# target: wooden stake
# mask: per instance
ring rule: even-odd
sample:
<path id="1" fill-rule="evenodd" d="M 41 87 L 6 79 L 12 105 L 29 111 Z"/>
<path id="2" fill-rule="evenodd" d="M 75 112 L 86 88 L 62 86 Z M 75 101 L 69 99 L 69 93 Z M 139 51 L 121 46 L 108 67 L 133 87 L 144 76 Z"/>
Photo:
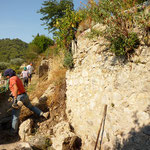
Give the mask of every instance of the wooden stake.
<path id="1" fill-rule="evenodd" d="M 99 138 L 100 133 L 101 131 L 102 125 L 106 115 L 107 109 L 107 105 L 104 106 L 104 111 L 103 116 L 101 121 L 100 126 L 98 133 L 96 142 L 94 150 L 96 150 Z"/>

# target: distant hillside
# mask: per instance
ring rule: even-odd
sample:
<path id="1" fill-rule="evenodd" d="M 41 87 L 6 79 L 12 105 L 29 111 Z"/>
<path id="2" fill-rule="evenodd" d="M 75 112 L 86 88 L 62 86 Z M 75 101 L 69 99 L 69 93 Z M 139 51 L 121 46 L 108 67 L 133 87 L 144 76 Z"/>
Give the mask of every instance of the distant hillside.
<path id="1" fill-rule="evenodd" d="M 19 39 L 12 39 L 12 40 L 8 38 L 6 39 L 0 39 L 0 62 L 10 62 L 11 59 L 18 58 L 23 58 L 24 56 L 25 50 L 27 49 L 28 45 L 28 44 L 24 42 Z"/>

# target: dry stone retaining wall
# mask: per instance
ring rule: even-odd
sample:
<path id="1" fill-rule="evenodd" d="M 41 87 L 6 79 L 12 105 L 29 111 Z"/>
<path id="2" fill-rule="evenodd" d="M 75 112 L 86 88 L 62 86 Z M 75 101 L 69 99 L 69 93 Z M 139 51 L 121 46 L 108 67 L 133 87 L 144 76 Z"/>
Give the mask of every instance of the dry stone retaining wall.
<path id="1" fill-rule="evenodd" d="M 104 39 L 100 37 L 96 40 L 89 40 L 82 35 L 78 38 L 77 43 L 77 48 L 76 52 L 73 57 L 74 57 L 75 68 L 71 71 L 67 71 L 66 77 L 67 87 L 66 113 L 70 122 L 74 128 L 75 132 L 82 140 L 82 150 L 90 150 L 94 149 L 96 139 L 102 116 L 105 103 L 108 105 L 107 113 L 103 135 L 102 148 L 106 150 L 111 149 L 119 149 L 119 147 L 123 149 L 129 150 L 134 149 L 144 149 L 142 150 L 150 149 L 150 140 L 147 134 L 150 130 L 148 130 L 150 123 L 150 48 L 144 45 L 140 46 L 137 50 L 137 55 L 134 56 L 132 62 L 126 62 L 125 60 L 116 58 L 114 55 L 109 52 L 107 46 L 108 42 Z"/>

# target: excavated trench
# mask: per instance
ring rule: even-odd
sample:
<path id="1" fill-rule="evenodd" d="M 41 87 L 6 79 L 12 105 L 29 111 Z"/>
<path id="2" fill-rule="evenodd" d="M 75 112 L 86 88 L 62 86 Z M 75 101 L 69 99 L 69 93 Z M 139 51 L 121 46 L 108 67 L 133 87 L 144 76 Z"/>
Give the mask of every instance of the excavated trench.
<path id="1" fill-rule="evenodd" d="M 32 128 L 36 129 L 37 128 L 40 133 L 47 133 L 48 130 L 53 130 L 53 128 L 60 120 L 60 118 L 67 121 L 66 113 L 65 112 L 66 106 L 65 102 L 66 96 L 66 89 L 65 80 L 64 82 L 60 87 L 60 88 L 56 90 L 55 88 L 54 92 L 55 91 L 54 95 L 56 96 L 56 93 L 59 93 L 59 96 L 53 101 L 51 103 L 48 107 L 47 103 L 47 99 L 40 101 L 44 101 L 41 103 L 39 103 L 37 107 L 41 109 L 43 111 L 49 111 L 50 113 L 50 118 L 46 120 L 44 118 L 40 117 L 40 118 L 30 111 L 28 108 L 24 107 L 22 108 L 20 116 L 20 123 L 30 118 L 34 120 L 34 127 Z M 10 136 L 9 131 L 10 133 L 11 125 L 11 121 L 12 113 L 11 111 L 7 111 L 11 108 L 11 104 L 12 103 L 8 102 L 9 94 L 9 92 L 5 93 L 0 94 L 0 145 L 14 144 L 21 140 L 20 139 L 19 135 L 14 136 Z M 63 150 L 68 150 L 68 148 L 74 150 L 80 150 L 81 144 L 81 139 L 75 136 L 76 137 L 70 138 L 66 138 L 63 143 Z M 56 91 L 59 90 L 61 91 Z"/>
<path id="2" fill-rule="evenodd" d="M 10 107 L 11 109 L 11 104 L 12 103 L 8 102 L 9 94 L 11 92 L 7 91 L 9 92 L 4 93 L 6 92 L 0 94 L 0 144 L 6 144 L 14 142 L 18 140 L 19 138 L 18 136 L 12 137 L 11 137 L 9 133 L 10 133 L 11 125 L 11 116 L 12 118 L 11 112 L 12 114 Z"/>

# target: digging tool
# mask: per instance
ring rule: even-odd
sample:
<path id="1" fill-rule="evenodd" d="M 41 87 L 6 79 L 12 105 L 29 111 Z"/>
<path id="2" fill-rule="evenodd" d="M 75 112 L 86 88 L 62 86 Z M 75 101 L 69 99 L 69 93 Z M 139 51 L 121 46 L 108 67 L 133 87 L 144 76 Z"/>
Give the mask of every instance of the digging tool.
<path id="1" fill-rule="evenodd" d="M 20 109 L 23 105 L 22 101 L 18 101 L 17 103 L 17 107 L 14 108 L 16 109 Z M 8 109 L 7 112 L 12 111 L 10 110 L 14 109 L 13 105 L 12 104 L 11 108 Z"/>

